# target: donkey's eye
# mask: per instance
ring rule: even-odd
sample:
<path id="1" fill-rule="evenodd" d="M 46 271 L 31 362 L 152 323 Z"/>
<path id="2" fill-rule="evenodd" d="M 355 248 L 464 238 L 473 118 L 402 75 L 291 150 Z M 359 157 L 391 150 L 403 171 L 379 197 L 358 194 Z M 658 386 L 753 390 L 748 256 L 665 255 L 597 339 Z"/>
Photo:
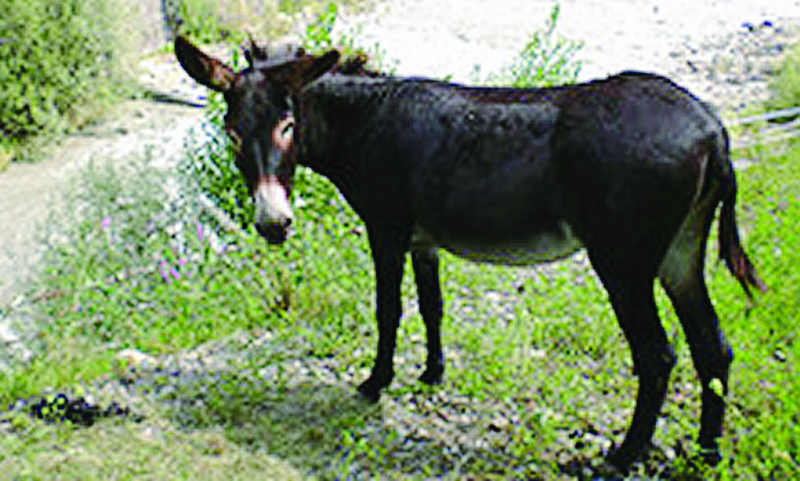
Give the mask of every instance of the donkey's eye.
<path id="1" fill-rule="evenodd" d="M 229 127 L 226 131 L 226 132 L 231 142 L 236 149 L 240 149 L 241 147 L 241 138 L 238 133 L 234 129 L 230 128 Z"/>

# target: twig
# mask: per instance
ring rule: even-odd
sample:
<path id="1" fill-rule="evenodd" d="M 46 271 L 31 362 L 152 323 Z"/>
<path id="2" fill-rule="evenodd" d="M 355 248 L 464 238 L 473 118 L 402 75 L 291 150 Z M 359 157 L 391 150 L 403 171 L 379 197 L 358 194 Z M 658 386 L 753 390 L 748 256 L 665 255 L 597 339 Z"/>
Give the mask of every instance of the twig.
<path id="1" fill-rule="evenodd" d="M 227 231 L 243 234 L 241 226 L 231 219 L 228 215 L 206 196 L 202 194 L 198 196 L 198 201 L 201 207 L 204 209 Z"/>
<path id="2" fill-rule="evenodd" d="M 772 120 L 791 116 L 800 115 L 800 107 L 792 107 L 794 108 L 789 108 L 746 117 L 735 120 L 731 122 L 734 125 L 745 125 L 763 121 Z"/>
<path id="3" fill-rule="evenodd" d="M 755 139 L 747 141 L 738 141 L 733 143 L 733 149 L 742 149 L 752 147 L 759 145 L 764 145 L 787 140 L 793 138 L 800 137 L 800 128 L 792 130 L 777 133 L 777 134 L 765 136 L 760 136 Z"/>

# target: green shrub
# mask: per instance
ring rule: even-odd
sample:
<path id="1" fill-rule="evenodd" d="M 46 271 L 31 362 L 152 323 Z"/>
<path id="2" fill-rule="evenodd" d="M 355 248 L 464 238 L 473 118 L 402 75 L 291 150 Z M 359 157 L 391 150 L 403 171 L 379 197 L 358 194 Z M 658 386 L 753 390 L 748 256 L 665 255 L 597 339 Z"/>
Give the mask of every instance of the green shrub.
<path id="1" fill-rule="evenodd" d="M 777 75 L 771 78 L 769 85 L 770 96 L 766 106 L 768 110 L 792 107 L 800 105 L 800 43 L 791 50 L 783 60 L 778 68 Z"/>
<path id="2" fill-rule="evenodd" d="M 511 65 L 498 75 L 490 75 L 485 83 L 493 85 L 507 85 L 520 88 L 525 87 L 544 87 L 576 82 L 582 63 L 574 57 L 582 47 L 582 43 L 564 38 L 555 32 L 560 12 L 559 4 L 555 4 L 552 9 L 543 29 L 535 30 L 529 38 L 528 42 L 520 52 L 517 59 Z"/>
<path id="3" fill-rule="evenodd" d="M 224 118 L 226 107 L 222 94 L 210 90 L 206 110 L 206 116 L 209 122 L 204 125 L 203 139 L 209 139 L 205 143 L 192 146 L 191 153 L 183 158 L 178 167 L 183 176 L 191 182 L 196 184 L 199 189 L 238 224 L 245 226 L 253 220 L 253 204 L 244 181 L 235 163 L 235 153 L 232 146 L 224 132 Z M 235 50 L 231 65 L 237 70 L 244 68 L 244 59 Z"/>
<path id="4" fill-rule="evenodd" d="M 303 46 L 306 51 L 313 54 L 320 54 L 335 47 L 344 57 L 364 53 L 368 59 L 368 67 L 372 70 L 387 73 L 393 73 L 395 65 L 389 62 L 385 53 L 377 42 L 371 49 L 365 49 L 358 46 L 355 37 L 359 35 L 357 31 L 352 31 L 335 39 L 332 33 L 339 14 L 339 8 L 335 2 L 328 2 L 327 6 L 319 12 L 315 20 L 307 25 L 303 37 Z"/>
<path id="5" fill-rule="evenodd" d="M 0 22 L 0 89 L 0 127 L 5 143 L 17 143 L 35 135 L 63 131 L 86 122 L 85 114 L 87 105 L 96 105 L 115 96 L 124 84 L 123 66 L 124 44 L 121 36 L 125 29 L 120 27 L 125 9 L 124 4 L 117 0 L 71 0 L 65 1 L 43 0 L 0 0 L 0 9 L 3 13 Z"/>
<path id="6" fill-rule="evenodd" d="M 275 38 L 289 33 L 294 23 L 294 19 L 305 11 L 318 12 L 324 7 L 325 3 L 316 0 L 269 1 L 261 0 L 178 0 L 173 3 L 167 15 L 174 28 L 176 23 L 182 33 L 200 43 L 212 43 L 229 40 L 236 42 L 246 41 L 248 32 L 258 37 Z"/>

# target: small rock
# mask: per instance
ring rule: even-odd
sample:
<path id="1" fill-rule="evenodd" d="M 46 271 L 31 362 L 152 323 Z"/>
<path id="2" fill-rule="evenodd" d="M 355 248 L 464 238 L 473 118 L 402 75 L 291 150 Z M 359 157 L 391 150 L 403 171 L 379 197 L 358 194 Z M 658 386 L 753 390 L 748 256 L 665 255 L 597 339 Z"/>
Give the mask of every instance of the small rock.
<path id="1" fill-rule="evenodd" d="M 3 318 L 0 318 L 0 343 L 10 344 L 14 343 L 19 342 L 19 338 L 17 334 L 12 331 L 10 327 L 5 323 Z"/>
<path id="2" fill-rule="evenodd" d="M 504 431 L 508 429 L 510 425 L 509 421 L 503 417 L 499 417 L 492 420 L 489 425 L 489 430 L 495 432 L 499 432 Z"/>
<path id="3" fill-rule="evenodd" d="M 117 373 L 120 375 L 127 373 L 133 368 L 141 368 L 154 367 L 157 363 L 156 358 L 143 353 L 135 349 L 124 349 L 116 354 L 114 359 L 115 361 Z"/>

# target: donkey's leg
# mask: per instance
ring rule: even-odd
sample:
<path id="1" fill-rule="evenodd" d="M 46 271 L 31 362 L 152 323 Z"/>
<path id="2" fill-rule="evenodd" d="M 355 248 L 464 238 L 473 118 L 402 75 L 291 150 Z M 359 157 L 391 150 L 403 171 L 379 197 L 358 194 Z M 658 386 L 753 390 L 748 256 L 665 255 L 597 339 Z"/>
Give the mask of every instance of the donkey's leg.
<path id="1" fill-rule="evenodd" d="M 704 277 L 704 264 L 707 239 L 714 212 L 714 206 L 707 201 L 689 217 L 674 241 L 659 271 L 660 280 L 671 301 L 681 323 L 690 348 L 694 364 L 702 384 L 702 402 L 701 425 L 698 442 L 705 451 L 704 455 L 708 463 L 715 464 L 721 459 L 716 440 L 721 436 L 724 414 L 724 401 L 711 385 L 716 378 L 721 384 L 722 394 L 726 394 L 729 368 L 733 358 L 732 350 L 719 329 L 718 319 L 708 293 Z"/>
<path id="2" fill-rule="evenodd" d="M 634 369 L 640 379 L 635 408 L 631 424 L 624 440 L 618 449 L 609 454 L 608 461 L 625 473 L 630 465 L 650 444 L 655 429 L 656 421 L 664 400 L 671 370 L 675 363 L 675 356 L 659 319 L 654 297 L 654 273 L 650 274 L 644 262 L 637 268 L 631 267 L 635 263 L 626 263 L 628 267 L 624 268 L 618 263 L 606 261 L 605 257 L 590 253 L 590 259 L 609 295 L 615 314 L 631 348 Z"/>
<path id="3" fill-rule="evenodd" d="M 426 328 L 427 344 L 427 351 L 426 368 L 419 379 L 424 383 L 432 385 L 441 383 L 444 370 L 444 363 L 441 342 L 441 322 L 443 314 L 443 305 L 438 271 L 439 263 L 438 255 L 435 249 L 428 250 L 413 250 L 411 255 L 418 295 L 420 311 Z"/>
<path id="4" fill-rule="evenodd" d="M 378 325 L 378 342 L 376 359 L 370 377 L 360 385 L 358 389 L 362 396 L 372 402 L 377 402 L 380 396 L 380 390 L 390 384 L 394 376 L 393 357 L 396 345 L 396 336 L 401 314 L 401 286 L 405 257 L 405 246 L 397 232 L 389 229 L 367 228 L 376 276 L 376 313 Z"/>
<path id="5" fill-rule="evenodd" d="M 702 274 L 690 285 L 674 286 L 662 280 L 662 284 L 671 300 L 682 325 L 691 351 L 692 358 L 702 384 L 702 401 L 701 424 L 698 440 L 700 447 L 704 449 L 704 457 L 709 464 L 716 464 L 721 460 L 717 440 L 721 436 L 724 416 L 724 400 L 715 390 L 713 386 L 715 379 L 719 381 L 722 395 L 727 394 L 729 367 L 733 359 L 733 351 L 719 329 L 717 317 L 708 294 Z"/>

